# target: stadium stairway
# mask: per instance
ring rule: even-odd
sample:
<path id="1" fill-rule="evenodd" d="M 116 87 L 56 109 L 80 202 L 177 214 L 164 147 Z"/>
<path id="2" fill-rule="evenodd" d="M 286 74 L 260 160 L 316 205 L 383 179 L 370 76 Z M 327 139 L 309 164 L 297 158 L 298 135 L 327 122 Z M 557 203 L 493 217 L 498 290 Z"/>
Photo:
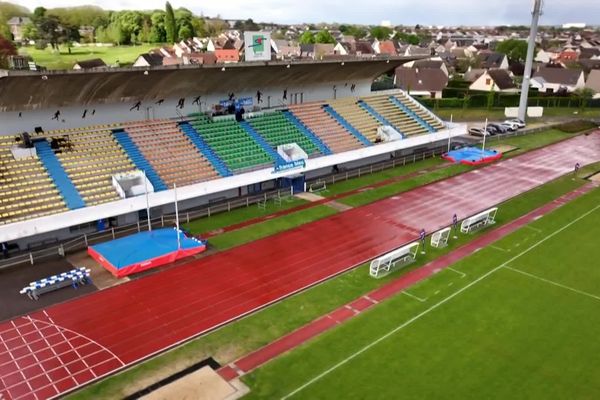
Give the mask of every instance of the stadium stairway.
<path id="1" fill-rule="evenodd" d="M 252 127 L 248 121 L 243 121 L 239 123 L 242 128 L 253 138 L 255 142 L 259 144 L 268 155 L 275 161 L 279 164 L 285 164 L 286 162 L 277 152 L 274 148 L 269 145 L 265 139 L 260 136 L 256 130 Z"/>
<path id="2" fill-rule="evenodd" d="M 347 130 L 351 133 L 361 142 L 366 146 L 371 146 L 372 144 L 367 138 L 349 123 L 329 105 L 323 105 L 323 109 L 328 113 L 341 125 Z"/>
<path id="3" fill-rule="evenodd" d="M 408 108 L 405 104 L 393 96 L 389 96 L 390 101 L 404 112 L 410 116 L 420 124 L 424 128 L 430 133 L 436 132 L 436 129 L 419 115 L 415 113 L 412 109 Z"/>
<path id="4" fill-rule="evenodd" d="M 45 140 L 36 140 L 34 144 L 38 156 L 47 172 L 59 191 L 69 209 L 75 209 L 82 208 L 86 206 L 85 202 L 69 177 L 62 165 L 60 161 L 56 156 L 49 143 Z"/>
<path id="5" fill-rule="evenodd" d="M 179 122 L 179 126 L 181 130 L 197 148 L 201 153 L 214 167 L 222 177 L 232 176 L 233 174 L 221 159 L 205 141 L 189 122 L 185 121 L 183 122 Z"/>
<path id="6" fill-rule="evenodd" d="M 300 131 L 312 141 L 322 154 L 327 155 L 334 154 L 331 150 L 320 138 L 307 127 L 301 123 L 299 119 L 298 119 L 291 111 L 287 110 L 282 112 L 286 119 L 291 123 Z"/>
<path id="7" fill-rule="evenodd" d="M 368 112 L 370 114 L 378 121 L 383 125 L 392 127 L 394 129 L 404 137 L 406 137 L 405 133 L 399 128 L 393 124 L 379 113 L 376 111 L 368 104 L 364 101 L 363 100 L 359 100 L 357 104 L 362 108 Z"/>
<path id="8" fill-rule="evenodd" d="M 400 93 L 394 96 L 397 99 L 401 102 L 408 108 L 412 110 L 415 114 L 419 116 L 425 121 L 426 121 L 437 130 L 444 129 L 445 125 L 443 121 L 436 116 L 429 110 L 421 105 L 418 101 L 401 91 Z"/>
<path id="9" fill-rule="evenodd" d="M 139 170 L 145 171 L 146 176 L 153 186 L 155 191 L 160 191 L 169 189 L 151 165 L 142 154 L 135 144 L 133 142 L 126 131 L 122 129 L 116 129 L 112 131 L 118 142 Z"/>

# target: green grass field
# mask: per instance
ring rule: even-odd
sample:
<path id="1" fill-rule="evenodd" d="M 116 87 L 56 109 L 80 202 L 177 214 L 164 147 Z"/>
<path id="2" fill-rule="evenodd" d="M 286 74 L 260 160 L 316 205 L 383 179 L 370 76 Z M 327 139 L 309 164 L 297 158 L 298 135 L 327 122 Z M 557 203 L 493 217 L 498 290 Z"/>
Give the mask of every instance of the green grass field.
<path id="1" fill-rule="evenodd" d="M 368 266 L 364 265 L 282 301 L 240 320 L 227 325 L 220 329 L 134 367 L 124 372 L 108 378 L 70 396 L 73 399 L 103 399 L 122 398 L 196 362 L 211 356 L 221 363 L 225 364 L 280 337 L 368 292 L 396 278 L 407 270 L 398 271 L 379 281 L 368 277 Z M 497 217 L 497 226 L 508 222 L 582 185 L 585 181 L 578 179 L 573 180 L 570 176 L 556 180 L 515 198 L 503 204 Z M 458 240 L 451 242 L 447 248 L 428 251 L 426 256 L 420 259 L 409 268 L 416 268 L 462 245 L 478 235 L 462 237 Z M 581 175 L 598 169 L 600 165 L 582 168 Z"/>
<path id="2" fill-rule="evenodd" d="M 451 115 L 454 121 L 458 122 L 463 121 L 482 121 L 486 118 L 493 120 L 502 120 L 506 118 L 504 114 L 504 108 L 493 108 L 489 110 L 485 108 L 469 108 L 465 109 L 461 108 L 442 108 L 432 111 L 441 118 L 445 120 L 450 120 Z M 544 110 L 544 117 L 571 117 L 575 118 L 582 117 L 592 117 L 598 113 L 598 110 L 588 108 L 588 109 L 582 111 L 575 107 L 568 108 L 558 107 L 546 107 Z M 529 122 L 533 123 L 540 119 L 538 118 L 530 118 Z"/>
<path id="3" fill-rule="evenodd" d="M 53 51 L 49 48 L 43 50 L 39 50 L 33 47 L 24 47 L 20 48 L 19 53 L 23 55 L 28 55 L 32 57 L 36 63 L 50 69 L 71 69 L 76 62 L 96 58 L 101 58 L 106 64 L 111 65 L 118 63 L 122 65 L 132 64 L 139 55 L 157 47 L 157 45 L 143 44 L 142 45 L 130 46 L 98 47 L 93 46 L 77 47 L 72 47 L 70 55 L 68 49 L 64 46 L 60 46 L 60 52 Z"/>
<path id="4" fill-rule="evenodd" d="M 244 378 L 253 391 L 246 398 L 342 398 L 346 399 L 433 398 L 469 399 L 494 398 L 564 399 L 568 398 L 591 399 L 600 397 L 598 354 L 600 346 L 597 336 L 600 326 L 600 271 L 597 260 L 600 256 L 600 248 L 595 240 L 600 234 L 600 190 L 596 190 L 463 260 L 408 290 L 409 294 L 423 300 L 400 294 L 303 346 L 275 360 Z"/>

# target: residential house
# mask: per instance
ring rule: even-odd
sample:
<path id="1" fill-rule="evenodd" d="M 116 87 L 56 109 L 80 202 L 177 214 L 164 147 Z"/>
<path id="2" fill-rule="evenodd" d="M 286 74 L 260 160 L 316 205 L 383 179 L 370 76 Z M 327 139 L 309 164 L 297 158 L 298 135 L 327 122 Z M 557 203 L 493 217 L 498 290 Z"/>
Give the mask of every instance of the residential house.
<path id="1" fill-rule="evenodd" d="M 469 90 L 478 91 L 511 93 L 515 93 L 519 91 L 508 71 L 503 69 L 491 69 L 486 71 L 470 85 Z"/>
<path id="2" fill-rule="evenodd" d="M 581 65 L 585 73 L 588 74 L 593 70 L 598 69 L 600 69 L 600 59 L 580 59 L 579 61 L 579 65 Z"/>
<path id="3" fill-rule="evenodd" d="M 7 21 L 7 24 L 13 37 L 14 41 L 19 42 L 25 39 L 29 39 L 22 36 L 22 32 L 25 25 L 31 23 L 31 19 L 27 17 L 13 17 Z"/>
<path id="4" fill-rule="evenodd" d="M 238 50 L 234 49 L 215 49 L 214 54 L 218 63 L 236 63 L 240 61 L 240 54 Z"/>
<path id="5" fill-rule="evenodd" d="M 534 74 L 531 80 L 531 87 L 537 89 L 541 92 L 546 93 L 555 93 L 563 91 L 566 91 L 570 93 L 585 86 L 585 80 L 583 70 L 572 69 L 556 68 L 540 67 Z"/>
<path id="6" fill-rule="evenodd" d="M 334 44 L 324 43 L 316 43 L 314 46 L 314 59 L 319 60 L 323 59 L 325 57 L 330 56 L 335 54 L 334 49 L 335 45 Z"/>
<path id="7" fill-rule="evenodd" d="M 346 42 L 337 42 L 334 48 L 334 52 L 336 55 L 340 55 L 345 56 L 350 54 L 352 50 L 352 47 L 350 43 Z"/>
<path id="8" fill-rule="evenodd" d="M 99 58 L 95 58 L 97 59 L 92 59 L 81 61 L 76 62 L 73 67 L 74 70 L 88 69 L 92 69 L 103 68 L 107 67 L 106 63 L 101 59 Z"/>
<path id="9" fill-rule="evenodd" d="M 474 82 L 482 76 L 486 71 L 485 69 L 477 68 L 469 68 L 469 70 L 465 72 L 463 78 L 466 82 L 470 82 L 472 83 Z"/>
<path id="10" fill-rule="evenodd" d="M 300 47 L 298 43 L 292 41 L 284 40 L 271 40 L 271 46 L 277 58 L 281 59 L 292 58 L 300 57 Z"/>
<path id="11" fill-rule="evenodd" d="M 574 50 L 563 50 L 557 57 L 557 61 L 564 63 L 576 62 L 579 58 L 579 54 Z"/>
<path id="12" fill-rule="evenodd" d="M 376 54 L 395 56 L 397 55 L 396 46 L 393 40 L 387 40 L 381 41 L 375 40 L 372 45 L 373 49 Z"/>
<path id="13" fill-rule="evenodd" d="M 94 40 L 95 29 L 94 26 L 80 26 L 78 30 L 78 32 L 82 40 L 82 41 L 86 41 L 90 43 L 92 43 Z"/>
<path id="14" fill-rule="evenodd" d="M 163 65 L 163 61 L 164 55 L 159 53 L 145 53 L 138 56 L 138 57 L 133 64 L 133 67 L 154 67 Z"/>
<path id="15" fill-rule="evenodd" d="M 509 70 L 509 63 L 508 58 L 505 54 L 494 52 L 489 52 L 483 51 L 478 54 L 482 61 L 482 68 L 487 69 L 500 69 Z"/>
<path id="16" fill-rule="evenodd" d="M 544 64 L 547 64 L 553 61 L 557 58 L 558 54 L 554 52 L 547 50 L 540 49 L 536 55 L 534 59 L 534 61 Z"/>
<path id="17" fill-rule="evenodd" d="M 443 72 L 441 68 L 408 68 L 401 66 L 396 68 L 395 73 L 395 86 L 404 90 L 414 96 L 421 96 L 433 98 L 442 98 L 443 89 L 448 85 L 448 76 Z"/>
<path id="18" fill-rule="evenodd" d="M 585 86 L 585 87 L 594 91 L 594 99 L 600 99 L 600 70 L 592 70 L 588 76 Z"/>
<path id="19" fill-rule="evenodd" d="M 352 54 L 361 57 L 371 57 L 375 56 L 375 52 L 370 42 L 365 40 L 359 40 L 354 43 L 353 48 Z"/>
<path id="20" fill-rule="evenodd" d="M 417 60 L 408 62 L 402 65 L 406 68 L 419 68 L 440 69 L 443 71 L 446 76 L 449 76 L 449 72 L 447 67 L 445 63 L 441 60 L 430 59 L 428 60 Z"/>

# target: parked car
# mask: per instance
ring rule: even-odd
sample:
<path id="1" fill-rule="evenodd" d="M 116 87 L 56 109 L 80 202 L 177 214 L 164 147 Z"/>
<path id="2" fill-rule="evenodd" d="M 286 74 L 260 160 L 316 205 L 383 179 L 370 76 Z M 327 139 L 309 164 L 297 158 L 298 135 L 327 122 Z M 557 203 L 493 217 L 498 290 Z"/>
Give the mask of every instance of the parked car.
<path id="1" fill-rule="evenodd" d="M 498 123 L 492 123 L 488 124 L 489 127 L 493 127 L 496 131 L 497 134 L 500 134 L 508 132 L 508 128 Z"/>
<path id="2" fill-rule="evenodd" d="M 526 127 L 526 123 L 524 121 L 517 118 L 513 119 L 511 119 L 504 121 L 507 123 L 511 123 L 517 125 L 517 129 L 521 129 Z"/>
<path id="3" fill-rule="evenodd" d="M 511 123 L 507 122 L 504 122 L 500 124 L 501 126 L 505 127 L 508 131 L 513 132 L 518 130 L 518 128 L 516 124 Z"/>
<path id="4" fill-rule="evenodd" d="M 495 124 L 488 124 L 486 128 L 487 131 L 492 135 L 496 135 L 502 133 L 502 131 L 497 127 L 493 125 Z"/>
<path id="5" fill-rule="evenodd" d="M 489 135 L 489 131 L 488 133 L 484 128 L 477 127 L 473 127 L 468 130 L 470 135 L 477 136 L 481 137 Z"/>

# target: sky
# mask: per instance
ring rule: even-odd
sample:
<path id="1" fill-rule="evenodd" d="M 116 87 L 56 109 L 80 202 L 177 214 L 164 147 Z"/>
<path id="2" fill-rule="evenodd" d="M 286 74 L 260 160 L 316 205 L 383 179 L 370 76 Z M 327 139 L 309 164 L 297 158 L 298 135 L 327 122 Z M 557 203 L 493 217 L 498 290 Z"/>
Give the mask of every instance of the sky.
<path id="1" fill-rule="evenodd" d="M 378 24 L 388 19 L 393 25 L 469 25 L 474 26 L 487 25 L 529 25 L 533 0 L 503 0 L 497 1 L 465 0 L 325 0 L 230 0 L 226 1 L 206 0 L 170 0 L 173 7 L 185 7 L 197 14 L 202 13 L 207 16 L 219 16 L 229 19 L 242 19 L 251 18 L 256 21 L 289 24 L 304 22 L 330 22 L 364 24 Z M 600 25 L 600 0 L 544 0 L 544 13 L 539 23 L 545 25 L 560 25 L 564 23 L 582 22 L 592 25 Z M 119 10 L 124 9 L 155 9 L 164 8 L 165 0 L 84 0 L 77 1 L 70 0 L 11 0 L 32 9 L 40 5 L 47 8 L 84 5 L 98 5 L 105 9 Z"/>

